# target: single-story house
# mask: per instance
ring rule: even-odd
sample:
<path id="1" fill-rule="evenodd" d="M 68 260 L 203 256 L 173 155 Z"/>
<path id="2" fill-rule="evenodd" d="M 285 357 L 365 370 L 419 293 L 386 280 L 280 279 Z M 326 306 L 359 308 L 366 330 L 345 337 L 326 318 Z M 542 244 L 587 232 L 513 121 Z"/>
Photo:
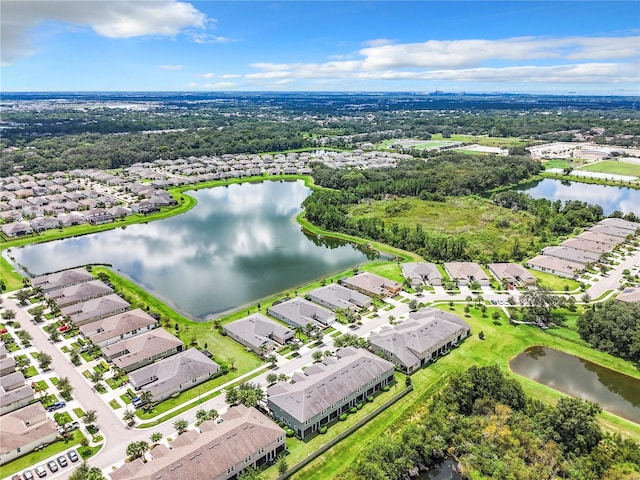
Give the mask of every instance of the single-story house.
<path id="1" fill-rule="evenodd" d="M 60 289 L 48 291 L 45 295 L 45 299 L 53 299 L 58 307 L 61 308 L 77 303 L 83 302 L 113 293 L 113 289 L 99 280 L 94 280 L 74 285 Z"/>
<path id="2" fill-rule="evenodd" d="M 605 235 L 612 236 L 620 238 L 620 244 L 629 236 L 633 236 L 633 232 L 631 230 L 624 228 L 620 228 L 612 225 L 602 224 L 596 224 L 588 230 L 592 232 L 601 233 Z"/>
<path id="3" fill-rule="evenodd" d="M 231 408 L 220 417 L 220 422 L 208 420 L 202 423 L 197 430 L 188 430 L 170 443 L 170 449 L 163 445 L 156 446 L 150 451 L 151 461 L 144 462 L 139 458 L 123 465 L 109 474 L 111 480 L 146 480 L 155 479 L 170 480 L 199 479 L 222 480 L 236 479 L 247 468 L 258 468 L 277 459 L 279 454 L 285 450 L 286 435 L 283 429 L 255 408 L 238 405 Z"/>
<path id="4" fill-rule="evenodd" d="M 610 252 L 614 249 L 614 245 L 609 245 L 588 240 L 579 237 L 575 237 L 563 241 L 560 245 L 564 247 L 576 249 L 594 253 L 600 255 L 604 253 Z"/>
<path id="5" fill-rule="evenodd" d="M 16 362 L 14 356 L 9 356 L 5 353 L 4 355 L 0 355 L 0 376 L 3 376 L 11 374 L 15 372 Z M 6 351 L 6 348 L 3 343 L 0 343 L 0 348 Z"/>
<path id="6" fill-rule="evenodd" d="M 273 416 L 277 420 L 282 421 L 294 430 L 302 439 L 317 431 L 323 426 L 337 419 L 340 415 L 380 390 L 394 379 L 394 365 L 386 360 L 366 350 L 347 347 L 337 351 L 334 357 L 325 357 L 322 362 L 307 366 L 302 373 L 296 373 L 293 378 L 293 383 L 279 382 L 267 389 L 267 402 Z"/>
<path id="7" fill-rule="evenodd" d="M 615 298 L 620 301 L 629 303 L 634 302 L 640 302 L 640 287 L 632 288 L 631 287 L 623 290 L 624 291 Z"/>
<path id="8" fill-rule="evenodd" d="M 34 389 L 29 385 L 25 385 L 25 378 L 21 372 L 14 372 L 0 377 L 0 416 L 23 407 L 32 402 L 34 398 Z"/>
<path id="9" fill-rule="evenodd" d="M 299 297 L 295 297 L 268 308 L 268 314 L 294 327 L 304 327 L 310 323 L 319 328 L 324 328 L 336 321 L 336 316 L 334 312 Z"/>
<path id="10" fill-rule="evenodd" d="M 48 418 L 42 404 L 38 402 L 8 413 L 2 416 L 0 420 L 0 466 L 31 451 L 36 447 L 50 443 L 57 439 L 58 431 L 56 422 Z"/>
<path id="11" fill-rule="evenodd" d="M 629 230 L 630 234 L 635 234 L 640 232 L 640 223 L 630 221 L 620 218 L 607 218 L 602 220 L 597 224 L 608 226 Z"/>
<path id="12" fill-rule="evenodd" d="M 310 291 L 306 294 L 306 298 L 316 303 L 324 306 L 334 311 L 338 309 L 353 309 L 368 308 L 371 304 L 371 298 L 364 294 L 337 284 L 330 284 Z"/>
<path id="13" fill-rule="evenodd" d="M 278 323 L 259 313 L 255 313 L 234 322 L 227 324 L 223 327 L 228 336 L 244 346 L 261 355 L 273 350 L 277 344 L 283 345 L 296 336 L 294 331 Z"/>
<path id="14" fill-rule="evenodd" d="M 154 401 L 161 401 L 176 393 L 189 389 L 215 376 L 220 371 L 220 366 L 195 348 L 191 348 L 164 359 L 141 368 L 130 373 L 129 378 L 131 386 L 136 390 L 144 390 L 150 392 Z"/>
<path id="15" fill-rule="evenodd" d="M 608 235 L 601 233 L 596 232 L 589 230 L 587 230 L 575 237 L 577 239 L 581 239 L 598 243 L 613 247 L 619 244 L 623 241 L 618 237 Z"/>
<path id="16" fill-rule="evenodd" d="M 30 225 L 33 230 L 37 232 L 58 228 L 61 225 L 58 219 L 54 217 L 39 217 L 31 220 Z"/>
<path id="17" fill-rule="evenodd" d="M 510 283 L 508 284 L 514 286 L 520 284 L 526 286 L 536 286 L 536 279 L 526 268 L 519 264 L 513 263 L 492 263 L 487 265 L 490 272 L 500 281 L 505 279 Z"/>
<path id="18" fill-rule="evenodd" d="M 77 326 L 81 326 L 98 320 L 112 316 L 130 309 L 130 304 L 126 301 L 116 294 L 110 294 L 108 295 L 75 304 L 62 308 L 61 312 L 64 316 L 68 316 L 73 323 Z"/>
<path id="19" fill-rule="evenodd" d="M 179 339 L 162 328 L 157 328 L 151 331 L 129 338 L 128 338 L 106 346 L 102 349 L 102 353 L 106 360 L 113 362 L 114 365 L 128 372 L 147 365 L 159 359 L 168 357 L 183 350 L 184 343 Z"/>
<path id="20" fill-rule="evenodd" d="M 560 259 L 582 264 L 595 263 L 599 261 L 600 254 L 583 250 L 578 250 L 574 248 L 559 246 L 551 246 L 543 248 L 542 253 L 543 255 L 555 257 Z"/>
<path id="21" fill-rule="evenodd" d="M 96 321 L 80 326 L 80 332 L 85 338 L 89 338 L 94 344 L 102 348 L 117 342 L 154 329 L 157 325 L 157 320 L 142 310 L 138 308 L 133 310 L 127 311 Z"/>
<path id="22" fill-rule="evenodd" d="M 412 373 L 435 359 L 456 345 L 470 334 L 471 330 L 469 325 L 454 314 L 424 307 L 416 316 L 394 327 L 388 326 L 382 328 L 379 332 L 371 334 L 368 338 L 372 352 L 380 354 L 407 373 Z"/>
<path id="23" fill-rule="evenodd" d="M 444 267 L 447 272 L 454 281 L 457 280 L 459 285 L 467 285 L 471 282 L 477 281 L 484 286 L 490 285 L 490 279 L 479 264 L 471 262 L 444 262 Z"/>
<path id="24" fill-rule="evenodd" d="M 40 287 L 45 292 L 47 292 L 77 284 L 91 281 L 96 279 L 88 271 L 83 268 L 77 268 L 38 276 L 31 279 L 31 285 L 34 287 Z"/>
<path id="25" fill-rule="evenodd" d="M 30 224 L 27 222 L 21 221 L 23 222 L 16 222 L 2 225 L 0 228 L 5 235 L 12 238 L 30 234 L 34 232 Z"/>
<path id="26" fill-rule="evenodd" d="M 526 267 L 566 278 L 573 278 L 579 275 L 584 268 L 584 264 L 573 262 L 555 257 L 544 255 L 539 255 L 525 262 Z"/>
<path id="27" fill-rule="evenodd" d="M 351 277 L 340 280 L 339 284 L 370 296 L 395 296 L 402 290 L 402 286 L 400 283 L 392 281 L 380 276 L 367 272 L 363 272 Z"/>
<path id="28" fill-rule="evenodd" d="M 432 263 L 418 262 L 412 262 L 410 263 L 405 263 L 401 264 L 403 276 L 410 282 L 412 286 L 423 285 L 427 284 L 433 286 L 438 286 L 442 285 L 442 275 L 436 265 Z"/>

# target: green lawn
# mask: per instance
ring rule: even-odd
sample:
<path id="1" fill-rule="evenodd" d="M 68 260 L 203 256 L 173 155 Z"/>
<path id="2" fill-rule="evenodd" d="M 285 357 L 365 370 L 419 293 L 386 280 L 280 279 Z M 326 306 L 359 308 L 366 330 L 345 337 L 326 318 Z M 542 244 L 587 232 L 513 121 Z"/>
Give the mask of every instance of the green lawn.
<path id="1" fill-rule="evenodd" d="M 542 163 L 545 169 L 557 168 L 560 169 L 573 168 L 575 167 L 575 163 L 569 160 L 557 159 L 553 159 L 551 160 L 541 160 Z"/>
<path id="2" fill-rule="evenodd" d="M 38 374 L 37 369 L 33 366 L 29 366 L 24 373 L 25 378 L 29 378 L 34 376 Z"/>
<path id="3" fill-rule="evenodd" d="M 109 405 L 115 410 L 122 408 L 122 405 L 115 399 L 113 399 L 109 401 Z"/>
<path id="4" fill-rule="evenodd" d="M 546 333 L 534 327 L 510 325 L 500 310 L 501 320 L 496 325 L 491 317 L 494 308 L 488 308 L 487 317 L 483 319 L 478 309 L 472 308 L 470 317 L 464 319 L 472 326 L 473 335 L 465 340 L 463 344 L 445 357 L 412 375 L 412 380 L 415 390 L 390 408 L 306 467 L 293 477 L 308 480 L 321 480 L 338 477 L 359 455 L 365 445 L 407 421 L 423 408 L 429 396 L 437 391 L 451 372 L 464 370 L 473 365 L 496 364 L 511 376 L 519 380 L 528 394 L 547 402 L 554 402 L 564 394 L 512 373 L 508 367 L 508 361 L 532 345 L 544 345 L 577 355 L 640 379 L 640 371 L 631 363 Z M 640 439 L 640 426 L 604 412 L 600 418 L 605 429 Z M 463 316 L 464 305 L 458 304 L 454 306 L 455 313 Z M 477 333 L 482 330 L 486 336 L 484 341 L 479 340 Z M 268 478 L 276 477 L 274 468 L 267 472 L 272 473 Z M 439 307 L 449 311 L 448 305 L 444 304 Z"/>
<path id="5" fill-rule="evenodd" d="M 457 141 L 468 143 L 476 143 L 485 146 L 508 148 L 514 146 L 527 146 L 542 143 L 535 141 L 525 140 L 515 137 L 494 137 L 484 136 L 462 135 L 451 135 L 451 137 L 443 140 Z M 441 140 L 443 139 L 442 134 L 435 134 L 430 138 L 433 140 Z"/>
<path id="6" fill-rule="evenodd" d="M 595 163 L 585 165 L 579 168 L 579 170 L 620 175 L 624 175 L 640 177 L 640 165 L 620 162 L 616 161 L 610 161 L 606 160 Z"/>
<path id="7" fill-rule="evenodd" d="M 81 408 L 77 407 L 73 409 L 73 411 L 76 417 L 80 419 L 81 418 L 82 418 L 85 412 L 81 409 Z"/>
<path id="8" fill-rule="evenodd" d="M 59 440 L 37 451 L 29 453 L 4 465 L 0 466 L 0 479 L 17 472 L 21 472 L 30 467 L 35 466 L 49 457 L 65 451 L 79 444 L 84 435 L 78 430 L 74 430 L 66 440 Z"/>
<path id="9" fill-rule="evenodd" d="M 561 277 L 544 272 L 532 269 L 527 269 L 537 280 L 539 286 L 543 286 L 551 288 L 552 290 L 562 292 L 567 290 L 572 292 L 580 288 L 580 282 L 572 279 Z"/>

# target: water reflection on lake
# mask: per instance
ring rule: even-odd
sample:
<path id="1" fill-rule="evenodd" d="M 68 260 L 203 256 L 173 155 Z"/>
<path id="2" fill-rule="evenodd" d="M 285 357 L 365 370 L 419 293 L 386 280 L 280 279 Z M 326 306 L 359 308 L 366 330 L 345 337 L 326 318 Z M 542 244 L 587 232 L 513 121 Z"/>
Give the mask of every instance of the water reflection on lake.
<path id="1" fill-rule="evenodd" d="M 191 192 L 199 203 L 185 214 L 159 221 L 89 235 L 29 246 L 11 250 L 15 260 L 35 275 L 89 263 L 108 263 L 178 309 L 195 318 L 200 319 L 309 282 L 313 280 L 365 262 L 375 255 L 357 249 L 349 244 L 331 239 L 311 237 L 302 232 L 294 217 L 299 213 L 302 201 L 310 194 L 310 190 L 299 182 L 267 182 L 256 184 L 239 184 Z"/>
<path id="2" fill-rule="evenodd" d="M 604 214 L 608 215 L 617 210 L 626 213 L 633 212 L 640 216 L 640 190 L 623 187 L 610 186 L 558 180 L 545 178 L 545 179 L 521 186 L 516 190 L 525 192 L 535 198 L 545 198 L 552 201 L 560 200 L 564 202 L 568 200 L 577 200 L 599 205 L 603 208 Z"/>
<path id="3" fill-rule="evenodd" d="M 417 480 L 462 480 L 462 476 L 456 469 L 456 462 L 449 460 L 445 460 L 439 465 L 427 471 L 420 473 L 417 477 L 413 477 Z"/>
<path id="4" fill-rule="evenodd" d="M 632 421 L 640 424 L 640 380 L 601 366 L 579 357 L 546 347 L 531 347 L 510 361 L 510 369 L 518 374 L 542 384 L 560 391 L 572 396 L 598 402 L 605 410 Z"/>

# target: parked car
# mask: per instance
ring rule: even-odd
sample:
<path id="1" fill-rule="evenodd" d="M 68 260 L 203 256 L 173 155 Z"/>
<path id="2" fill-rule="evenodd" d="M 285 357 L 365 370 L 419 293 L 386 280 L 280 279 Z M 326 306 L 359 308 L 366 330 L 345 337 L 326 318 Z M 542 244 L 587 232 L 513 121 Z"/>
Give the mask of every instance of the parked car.
<path id="1" fill-rule="evenodd" d="M 51 472 L 54 473 L 58 471 L 59 469 L 59 468 L 56 462 L 52 460 L 48 462 L 47 465 Z"/>
<path id="2" fill-rule="evenodd" d="M 68 452 L 67 455 L 71 462 L 77 462 L 78 460 L 78 456 L 75 450 L 72 450 Z"/>
<path id="3" fill-rule="evenodd" d="M 24 480 L 32 480 L 34 479 L 33 472 L 32 474 L 31 470 L 28 470 L 24 472 L 23 471 L 23 476 Z"/>
<path id="4" fill-rule="evenodd" d="M 66 402 L 62 401 L 59 401 L 47 407 L 47 411 L 50 412 L 63 408 L 66 406 Z"/>
<path id="5" fill-rule="evenodd" d="M 143 404 L 142 399 L 141 401 L 140 397 L 135 397 L 132 399 L 132 403 L 135 408 L 138 408 L 142 406 Z"/>
<path id="6" fill-rule="evenodd" d="M 47 476 L 47 472 L 44 466 L 43 465 L 39 465 L 41 466 L 36 467 L 35 471 L 39 478 L 42 478 Z"/>
<path id="7" fill-rule="evenodd" d="M 63 456 L 59 456 L 57 459 L 57 461 L 61 468 L 62 467 L 66 467 L 68 464 L 67 459 Z"/>

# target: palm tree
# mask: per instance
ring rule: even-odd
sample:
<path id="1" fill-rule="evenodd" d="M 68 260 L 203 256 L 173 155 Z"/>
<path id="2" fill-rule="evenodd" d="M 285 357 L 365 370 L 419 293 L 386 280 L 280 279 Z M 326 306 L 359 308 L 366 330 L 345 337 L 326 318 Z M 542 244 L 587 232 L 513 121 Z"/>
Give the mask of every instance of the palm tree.
<path id="1" fill-rule="evenodd" d="M 41 398 L 48 388 L 48 387 L 49 386 L 44 383 L 37 382 L 32 385 L 34 392 L 35 393 L 39 394 L 40 398 Z"/>
<path id="2" fill-rule="evenodd" d="M 104 373 L 100 371 L 93 371 L 90 376 L 90 380 L 95 384 L 97 384 L 103 380 L 104 378 Z"/>
<path id="3" fill-rule="evenodd" d="M 196 417 L 197 423 L 198 425 L 208 419 L 208 413 L 205 409 L 201 408 L 196 412 Z"/>
<path id="4" fill-rule="evenodd" d="M 127 446 L 126 453 L 131 460 L 143 457 L 145 453 L 149 450 L 149 444 L 145 441 L 136 441 L 132 442 Z"/>
<path id="5" fill-rule="evenodd" d="M 173 427 L 179 435 L 180 435 L 186 431 L 188 426 L 188 422 L 186 420 L 182 419 L 178 419 L 173 422 Z"/>
<path id="6" fill-rule="evenodd" d="M 142 402 L 147 409 L 150 408 L 153 401 L 153 397 L 152 393 L 148 390 L 145 390 L 140 393 L 139 397 Z"/>
<path id="7" fill-rule="evenodd" d="M 131 410 L 127 408 L 124 413 L 122 418 L 126 423 L 130 425 L 134 422 L 135 418 L 135 413 Z"/>
<path id="8" fill-rule="evenodd" d="M 87 410 L 82 417 L 82 420 L 85 425 L 90 426 L 94 424 L 96 422 L 97 418 L 97 414 L 96 410 Z"/>

